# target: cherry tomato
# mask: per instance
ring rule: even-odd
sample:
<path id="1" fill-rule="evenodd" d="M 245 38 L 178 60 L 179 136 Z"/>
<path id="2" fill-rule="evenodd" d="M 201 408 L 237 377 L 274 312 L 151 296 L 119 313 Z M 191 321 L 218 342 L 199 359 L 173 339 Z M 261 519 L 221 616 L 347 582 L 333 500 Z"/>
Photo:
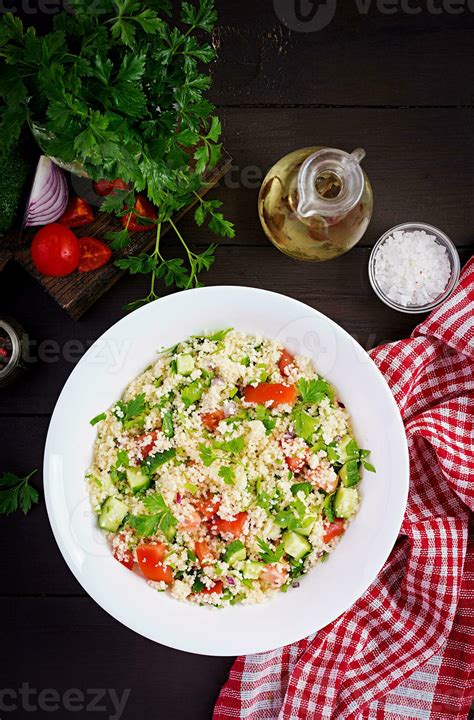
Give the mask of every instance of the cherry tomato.
<path id="1" fill-rule="evenodd" d="M 225 417 L 224 411 L 220 410 L 210 413 L 206 413 L 201 416 L 201 420 L 204 426 L 211 432 L 215 432 L 219 424 Z"/>
<path id="2" fill-rule="evenodd" d="M 300 472 L 305 465 L 306 461 L 305 458 L 297 457 L 285 457 L 286 463 L 291 472 L 296 473 Z"/>
<path id="3" fill-rule="evenodd" d="M 94 219 L 94 214 L 92 209 L 88 202 L 81 198 L 75 197 L 70 200 L 64 213 L 59 220 L 59 223 L 67 227 L 72 228 L 82 227 L 91 223 Z"/>
<path id="4" fill-rule="evenodd" d="M 215 593 L 220 594 L 222 594 L 223 590 L 223 585 L 222 581 L 218 580 L 211 588 L 205 588 L 201 590 L 197 593 L 195 594 L 202 594 L 207 595 Z"/>
<path id="5" fill-rule="evenodd" d="M 208 520 L 214 516 L 217 512 L 220 506 L 221 502 L 220 498 L 216 496 L 211 493 L 206 496 L 202 498 L 197 499 L 194 504 L 197 511 L 204 520 Z"/>
<path id="6" fill-rule="evenodd" d="M 290 405 L 294 404 L 296 398 L 296 394 L 294 385 L 285 385 L 278 383 L 261 383 L 255 387 L 251 386 L 245 387 L 243 391 L 244 400 L 248 403 L 257 404 L 262 404 L 267 406 L 274 407 L 281 404 Z"/>
<path id="7" fill-rule="evenodd" d="M 289 573 L 288 567 L 277 563 L 266 565 L 260 576 L 260 580 L 266 585 L 274 587 L 280 587 L 287 581 Z"/>
<path id="8" fill-rule="evenodd" d="M 323 543 L 329 543 L 333 539 L 343 534 L 345 530 L 344 524 L 344 520 L 338 519 L 328 525 L 325 529 L 325 533 L 323 536 Z"/>
<path id="9" fill-rule="evenodd" d="M 214 559 L 214 555 L 208 545 L 205 541 L 196 541 L 194 546 L 194 550 L 197 557 L 201 566 L 203 566 L 206 564 L 212 563 Z"/>
<path id="10" fill-rule="evenodd" d="M 127 184 L 120 178 L 111 181 L 104 179 L 98 181 L 93 183 L 93 186 L 95 193 L 101 196 L 106 196 L 112 193 L 116 189 L 123 190 L 127 190 L 128 188 Z"/>
<path id="11" fill-rule="evenodd" d="M 79 238 L 80 254 L 79 264 L 78 268 L 79 272 L 88 272 L 96 269 L 104 265 L 110 258 L 112 253 L 110 247 L 101 241 L 91 237 Z"/>
<path id="12" fill-rule="evenodd" d="M 156 220 L 157 216 L 156 210 L 150 202 L 144 196 L 140 194 L 136 196 L 134 207 L 134 212 L 129 213 L 121 217 L 122 226 L 132 231 L 149 231 L 155 229 L 155 223 L 141 223 L 139 218 L 147 218 L 151 220 Z"/>
<path id="13" fill-rule="evenodd" d="M 230 534 L 238 538 L 241 534 L 244 526 L 247 519 L 248 513 L 246 512 L 239 512 L 232 521 L 224 520 L 217 516 L 213 522 L 217 528 L 220 534 Z"/>
<path id="14" fill-rule="evenodd" d="M 140 569 L 147 578 L 154 581 L 162 581 L 169 584 L 173 583 L 173 576 L 171 567 L 164 565 L 163 562 L 166 546 L 160 543 L 140 545 L 137 549 L 137 558 Z"/>
<path id="15" fill-rule="evenodd" d="M 294 356 L 285 349 L 284 349 L 281 354 L 278 365 L 280 372 L 283 376 L 288 376 L 291 370 L 294 365 Z"/>
<path id="16" fill-rule="evenodd" d="M 36 269 L 44 275 L 56 277 L 65 276 L 73 272 L 78 267 L 80 252 L 79 243 L 73 232 L 64 226 L 57 223 L 53 223 L 45 226 L 36 233 L 31 246 L 31 256 Z"/>
<path id="17" fill-rule="evenodd" d="M 150 454 L 153 448 L 158 436 L 158 430 L 153 430 L 153 431 L 143 434 L 135 438 L 141 453 L 143 459 L 146 459 Z"/>

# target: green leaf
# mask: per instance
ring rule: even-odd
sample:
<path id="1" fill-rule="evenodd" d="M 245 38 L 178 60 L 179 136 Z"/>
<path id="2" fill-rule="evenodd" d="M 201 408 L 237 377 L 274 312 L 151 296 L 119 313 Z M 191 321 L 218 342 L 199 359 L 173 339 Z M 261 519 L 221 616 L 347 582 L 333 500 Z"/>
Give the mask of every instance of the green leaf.
<path id="1" fill-rule="evenodd" d="M 257 538 L 257 543 L 260 549 L 260 554 L 261 558 L 264 563 L 269 564 L 280 562 L 284 554 L 284 550 L 283 543 L 279 545 L 273 550 L 269 544 L 265 542 L 262 538 Z"/>
<path id="2" fill-rule="evenodd" d="M 318 419 L 308 414 L 300 404 L 294 407 L 292 414 L 292 418 L 295 432 L 297 436 L 302 438 L 310 445 L 311 445 L 316 426 L 319 422 Z"/>
<path id="3" fill-rule="evenodd" d="M 225 484 L 230 485 L 234 485 L 235 479 L 235 472 L 233 468 L 226 466 L 222 466 L 219 470 L 218 475 L 224 480 Z"/>
<path id="4" fill-rule="evenodd" d="M 106 419 L 107 416 L 105 412 L 102 412 L 89 421 L 91 426 L 95 426 L 98 423 Z"/>
<path id="5" fill-rule="evenodd" d="M 4 473 L 0 478 L 0 514 L 8 515 L 20 509 L 24 514 L 28 513 L 33 504 L 39 503 L 39 496 L 37 490 L 29 485 L 29 479 L 38 471 L 34 470 L 28 475 L 21 478 L 13 473 L 9 472 Z"/>
<path id="6" fill-rule="evenodd" d="M 176 455 L 176 450 L 172 448 L 165 451 L 159 452 L 149 456 L 143 461 L 142 466 L 146 471 L 149 475 L 154 475 L 158 469 L 160 467 L 168 462 L 173 459 Z"/>
<path id="7" fill-rule="evenodd" d="M 199 450 L 201 459 L 205 467 L 209 467 L 217 460 L 217 456 L 214 452 L 211 447 L 208 446 L 203 443 L 199 443 Z"/>
<path id="8" fill-rule="evenodd" d="M 329 397 L 332 401 L 334 397 L 334 391 L 328 382 L 322 379 L 314 380 L 310 380 L 300 379 L 297 384 L 297 387 L 301 395 L 302 402 L 306 404 L 319 404 L 325 397 Z"/>
<path id="9" fill-rule="evenodd" d="M 147 274 L 153 270 L 156 264 L 156 258 L 145 253 L 143 253 L 139 256 L 129 256 L 125 258 L 118 259 L 115 263 L 116 266 L 121 269 L 128 270 L 132 275 L 139 274 Z"/>
<path id="10" fill-rule="evenodd" d="M 362 460 L 362 464 L 367 471 L 371 472 L 376 473 L 376 468 L 369 462 L 365 460 Z"/>
<path id="11" fill-rule="evenodd" d="M 195 167 L 195 173 L 202 174 L 205 170 L 209 161 L 209 148 L 208 144 L 204 143 L 198 147 L 195 151 L 193 156 L 196 162 Z"/>
<path id="12" fill-rule="evenodd" d="M 140 415 L 145 411 L 146 407 L 145 395 L 142 393 L 133 398 L 128 402 L 121 400 L 117 402 L 113 410 L 114 415 L 124 424 Z"/>
<path id="13" fill-rule="evenodd" d="M 173 417 L 171 412 L 166 412 L 162 418 L 162 431 L 166 437 L 170 438 L 174 437 L 174 430 Z"/>
<path id="14" fill-rule="evenodd" d="M 293 495 L 297 495 L 298 492 L 303 492 L 306 497 L 310 494 L 312 490 L 312 486 L 310 482 L 302 482 L 300 483 L 296 483 L 291 486 L 291 491 Z"/>
<path id="15" fill-rule="evenodd" d="M 210 140 L 217 143 L 222 133 L 222 128 L 220 120 L 217 116 L 213 116 L 211 120 L 211 125 L 208 133 L 206 137 Z"/>
<path id="16" fill-rule="evenodd" d="M 245 440 L 243 436 L 239 436 L 241 437 L 234 438 L 228 441 L 220 442 L 214 444 L 219 449 L 225 452 L 228 452 L 232 454 L 240 454 L 245 446 Z"/>

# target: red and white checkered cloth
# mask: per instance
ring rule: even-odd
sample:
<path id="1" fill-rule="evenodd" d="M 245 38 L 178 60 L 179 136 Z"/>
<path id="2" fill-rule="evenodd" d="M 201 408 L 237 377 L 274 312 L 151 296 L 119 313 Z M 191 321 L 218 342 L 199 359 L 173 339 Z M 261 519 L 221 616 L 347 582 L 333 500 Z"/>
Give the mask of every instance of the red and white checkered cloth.
<path id="1" fill-rule="evenodd" d="M 451 298 L 415 329 L 411 338 L 374 349 L 372 357 L 389 383 L 405 423 L 411 462 L 411 478 L 408 504 L 399 539 L 379 576 L 359 601 L 343 615 L 315 635 L 271 652 L 237 658 L 215 706 L 214 720 L 248 719 L 259 720 L 431 719 L 466 718 L 474 691 L 474 545 L 468 539 L 470 512 L 474 506 L 474 257 L 462 272 L 460 284 Z"/>

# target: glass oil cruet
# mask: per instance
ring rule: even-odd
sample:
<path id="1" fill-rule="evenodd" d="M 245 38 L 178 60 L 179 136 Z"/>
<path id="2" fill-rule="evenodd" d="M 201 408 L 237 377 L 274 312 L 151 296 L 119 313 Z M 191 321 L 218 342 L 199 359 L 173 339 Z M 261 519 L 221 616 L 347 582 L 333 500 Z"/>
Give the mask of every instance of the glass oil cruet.
<path id="1" fill-rule="evenodd" d="M 310 147 L 295 151 L 283 157 L 272 167 L 263 181 L 259 196 L 259 214 L 262 226 L 267 236 L 278 249 L 296 259 L 311 261 L 329 260 L 346 252 L 362 238 L 371 219 L 373 208 L 373 197 L 371 185 L 360 164 L 365 156 L 364 149 L 356 149 L 350 154 L 341 150 L 323 147 Z"/>

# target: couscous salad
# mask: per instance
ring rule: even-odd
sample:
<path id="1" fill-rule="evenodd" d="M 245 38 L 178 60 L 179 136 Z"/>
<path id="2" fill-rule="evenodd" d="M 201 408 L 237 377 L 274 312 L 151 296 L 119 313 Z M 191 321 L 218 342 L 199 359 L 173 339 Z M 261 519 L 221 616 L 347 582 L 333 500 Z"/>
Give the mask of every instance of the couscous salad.
<path id="1" fill-rule="evenodd" d="M 332 551 L 360 506 L 359 485 L 361 465 L 372 471 L 367 450 L 360 449 L 352 434 L 348 412 L 338 400 L 334 388 L 315 371 L 309 357 L 293 356 L 277 342 L 228 329 L 207 336 L 193 337 L 159 354 L 158 360 L 130 384 L 121 400 L 90 422 L 98 427 L 93 460 L 87 476 L 92 504 L 100 527 L 106 532 L 115 559 L 131 570 L 137 567 L 153 588 L 171 593 L 176 599 L 219 607 L 240 602 L 261 602 L 276 592 L 298 587 L 298 579 Z"/>

